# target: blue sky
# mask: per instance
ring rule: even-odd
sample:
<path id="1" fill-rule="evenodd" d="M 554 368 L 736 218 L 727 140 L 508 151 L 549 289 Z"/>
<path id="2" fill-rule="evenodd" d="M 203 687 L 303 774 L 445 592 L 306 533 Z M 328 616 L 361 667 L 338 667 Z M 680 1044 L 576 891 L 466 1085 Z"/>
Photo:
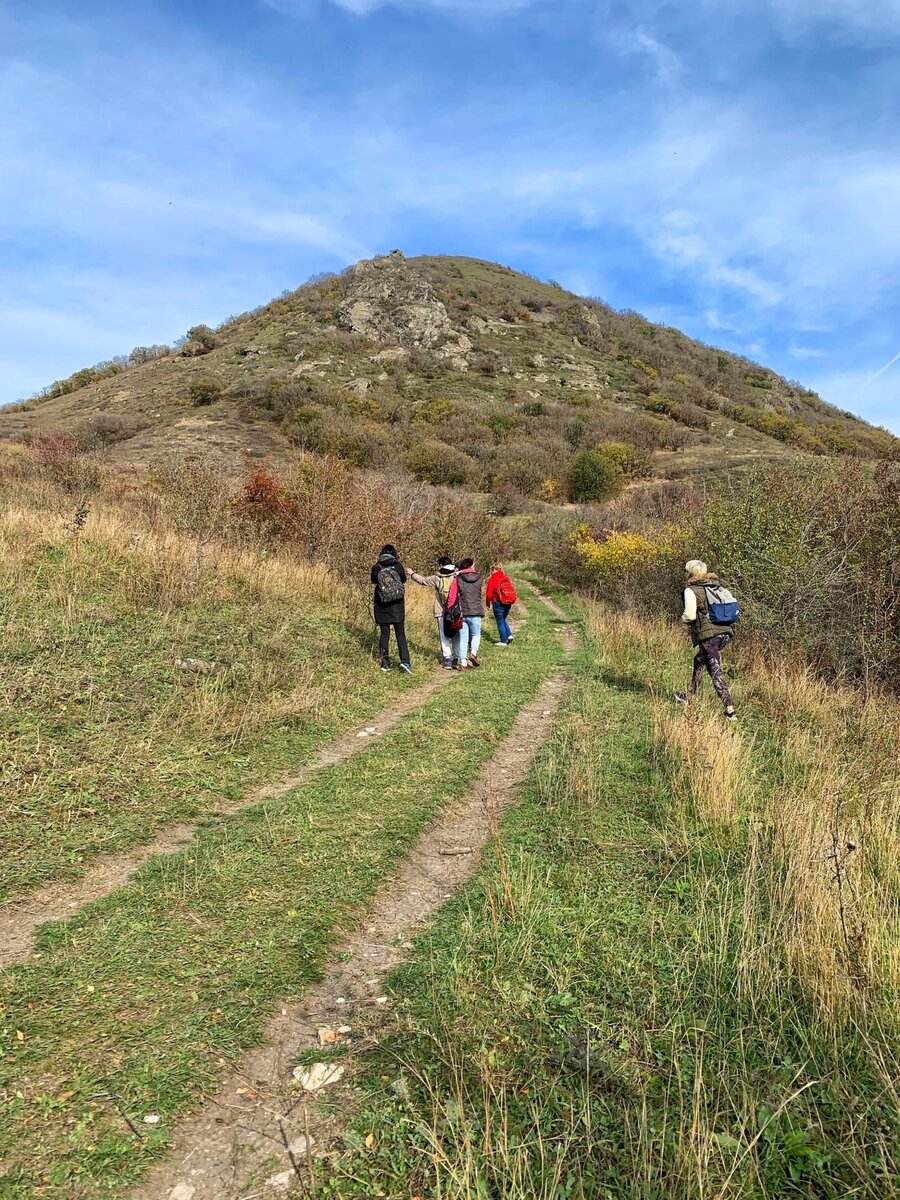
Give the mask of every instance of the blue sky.
<path id="1" fill-rule="evenodd" d="M 819 390 L 825 398 L 900 432 L 900 0 L 306 0 L 106 1 L 17 0 L 0 9 L 0 403 L 28 395 L 53 379 L 139 344 L 171 341 L 198 320 L 213 324 L 265 301 L 316 273 L 398 246 L 408 253 L 458 253 L 494 259 L 681 328 L 693 336 L 747 354 Z"/>

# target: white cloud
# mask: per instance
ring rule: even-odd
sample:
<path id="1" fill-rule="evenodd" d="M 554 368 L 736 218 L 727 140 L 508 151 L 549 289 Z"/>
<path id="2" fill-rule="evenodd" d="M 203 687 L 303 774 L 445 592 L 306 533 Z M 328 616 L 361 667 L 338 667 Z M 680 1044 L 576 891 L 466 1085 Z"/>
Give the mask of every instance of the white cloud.
<path id="1" fill-rule="evenodd" d="M 801 345 L 791 341 L 787 352 L 794 358 L 800 360 L 811 360 L 825 358 L 827 353 L 820 349 Z"/>

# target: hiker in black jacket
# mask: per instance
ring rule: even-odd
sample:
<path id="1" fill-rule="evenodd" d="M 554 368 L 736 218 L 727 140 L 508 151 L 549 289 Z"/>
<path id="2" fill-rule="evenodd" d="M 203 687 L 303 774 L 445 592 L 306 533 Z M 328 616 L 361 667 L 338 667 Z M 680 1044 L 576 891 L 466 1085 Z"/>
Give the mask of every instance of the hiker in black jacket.
<path id="1" fill-rule="evenodd" d="M 412 673 L 405 629 L 405 601 L 404 586 L 407 580 L 407 574 L 397 555 L 396 547 L 387 543 L 382 549 L 371 571 L 371 580 L 374 587 L 374 600 L 373 609 L 375 623 L 380 627 L 380 640 L 379 644 L 381 671 L 391 670 L 390 649 L 390 630 L 394 628 L 401 669 L 407 673 Z"/>

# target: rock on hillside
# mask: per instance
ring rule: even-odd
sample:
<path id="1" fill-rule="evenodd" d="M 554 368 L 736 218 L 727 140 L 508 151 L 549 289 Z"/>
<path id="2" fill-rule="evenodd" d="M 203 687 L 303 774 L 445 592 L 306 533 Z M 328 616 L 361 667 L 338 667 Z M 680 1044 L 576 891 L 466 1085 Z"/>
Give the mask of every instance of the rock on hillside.
<path id="1" fill-rule="evenodd" d="M 65 431 L 123 463 L 142 465 L 157 457 L 204 454 L 237 469 L 247 456 L 281 465 L 304 449 L 341 456 L 358 466 L 476 490 L 503 490 L 546 499 L 565 499 L 573 460 L 581 452 L 612 441 L 645 476 L 679 478 L 785 456 L 841 454 L 872 458 L 896 456 L 898 441 L 758 365 L 693 341 L 674 329 L 652 324 L 636 313 L 622 313 L 494 263 L 459 257 L 406 258 L 395 250 L 337 274 L 323 276 L 214 330 L 197 325 L 182 348 L 141 348 L 126 359 L 79 372 L 23 406 L 0 415 L 0 435 L 14 439 L 43 428 Z"/>
<path id="2" fill-rule="evenodd" d="M 390 254 L 359 263 L 348 272 L 345 295 L 337 311 L 337 320 L 340 328 L 382 344 L 430 349 L 451 332 L 452 327 L 445 305 L 437 297 L 431 284 L 416 270 L 408 268 L 401 252 L 396 250 Z"/>

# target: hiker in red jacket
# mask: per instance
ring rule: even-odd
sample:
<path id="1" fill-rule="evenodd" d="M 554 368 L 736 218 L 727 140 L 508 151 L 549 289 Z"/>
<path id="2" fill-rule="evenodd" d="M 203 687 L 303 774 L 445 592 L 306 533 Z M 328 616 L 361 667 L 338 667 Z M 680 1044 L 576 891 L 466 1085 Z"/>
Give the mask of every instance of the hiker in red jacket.
<path id="1" fill-rule="evenodd" d="M 514 639 L 508 621 L 510 610 L 517 600 L 517 595 L 510 577 L 504 572 L 501 564 L 496 562 L 491 565 L 491 573 L 487 581 L 486 600 L 491 606 L 496 622 L 501 645 L 506 646 Z"/>

